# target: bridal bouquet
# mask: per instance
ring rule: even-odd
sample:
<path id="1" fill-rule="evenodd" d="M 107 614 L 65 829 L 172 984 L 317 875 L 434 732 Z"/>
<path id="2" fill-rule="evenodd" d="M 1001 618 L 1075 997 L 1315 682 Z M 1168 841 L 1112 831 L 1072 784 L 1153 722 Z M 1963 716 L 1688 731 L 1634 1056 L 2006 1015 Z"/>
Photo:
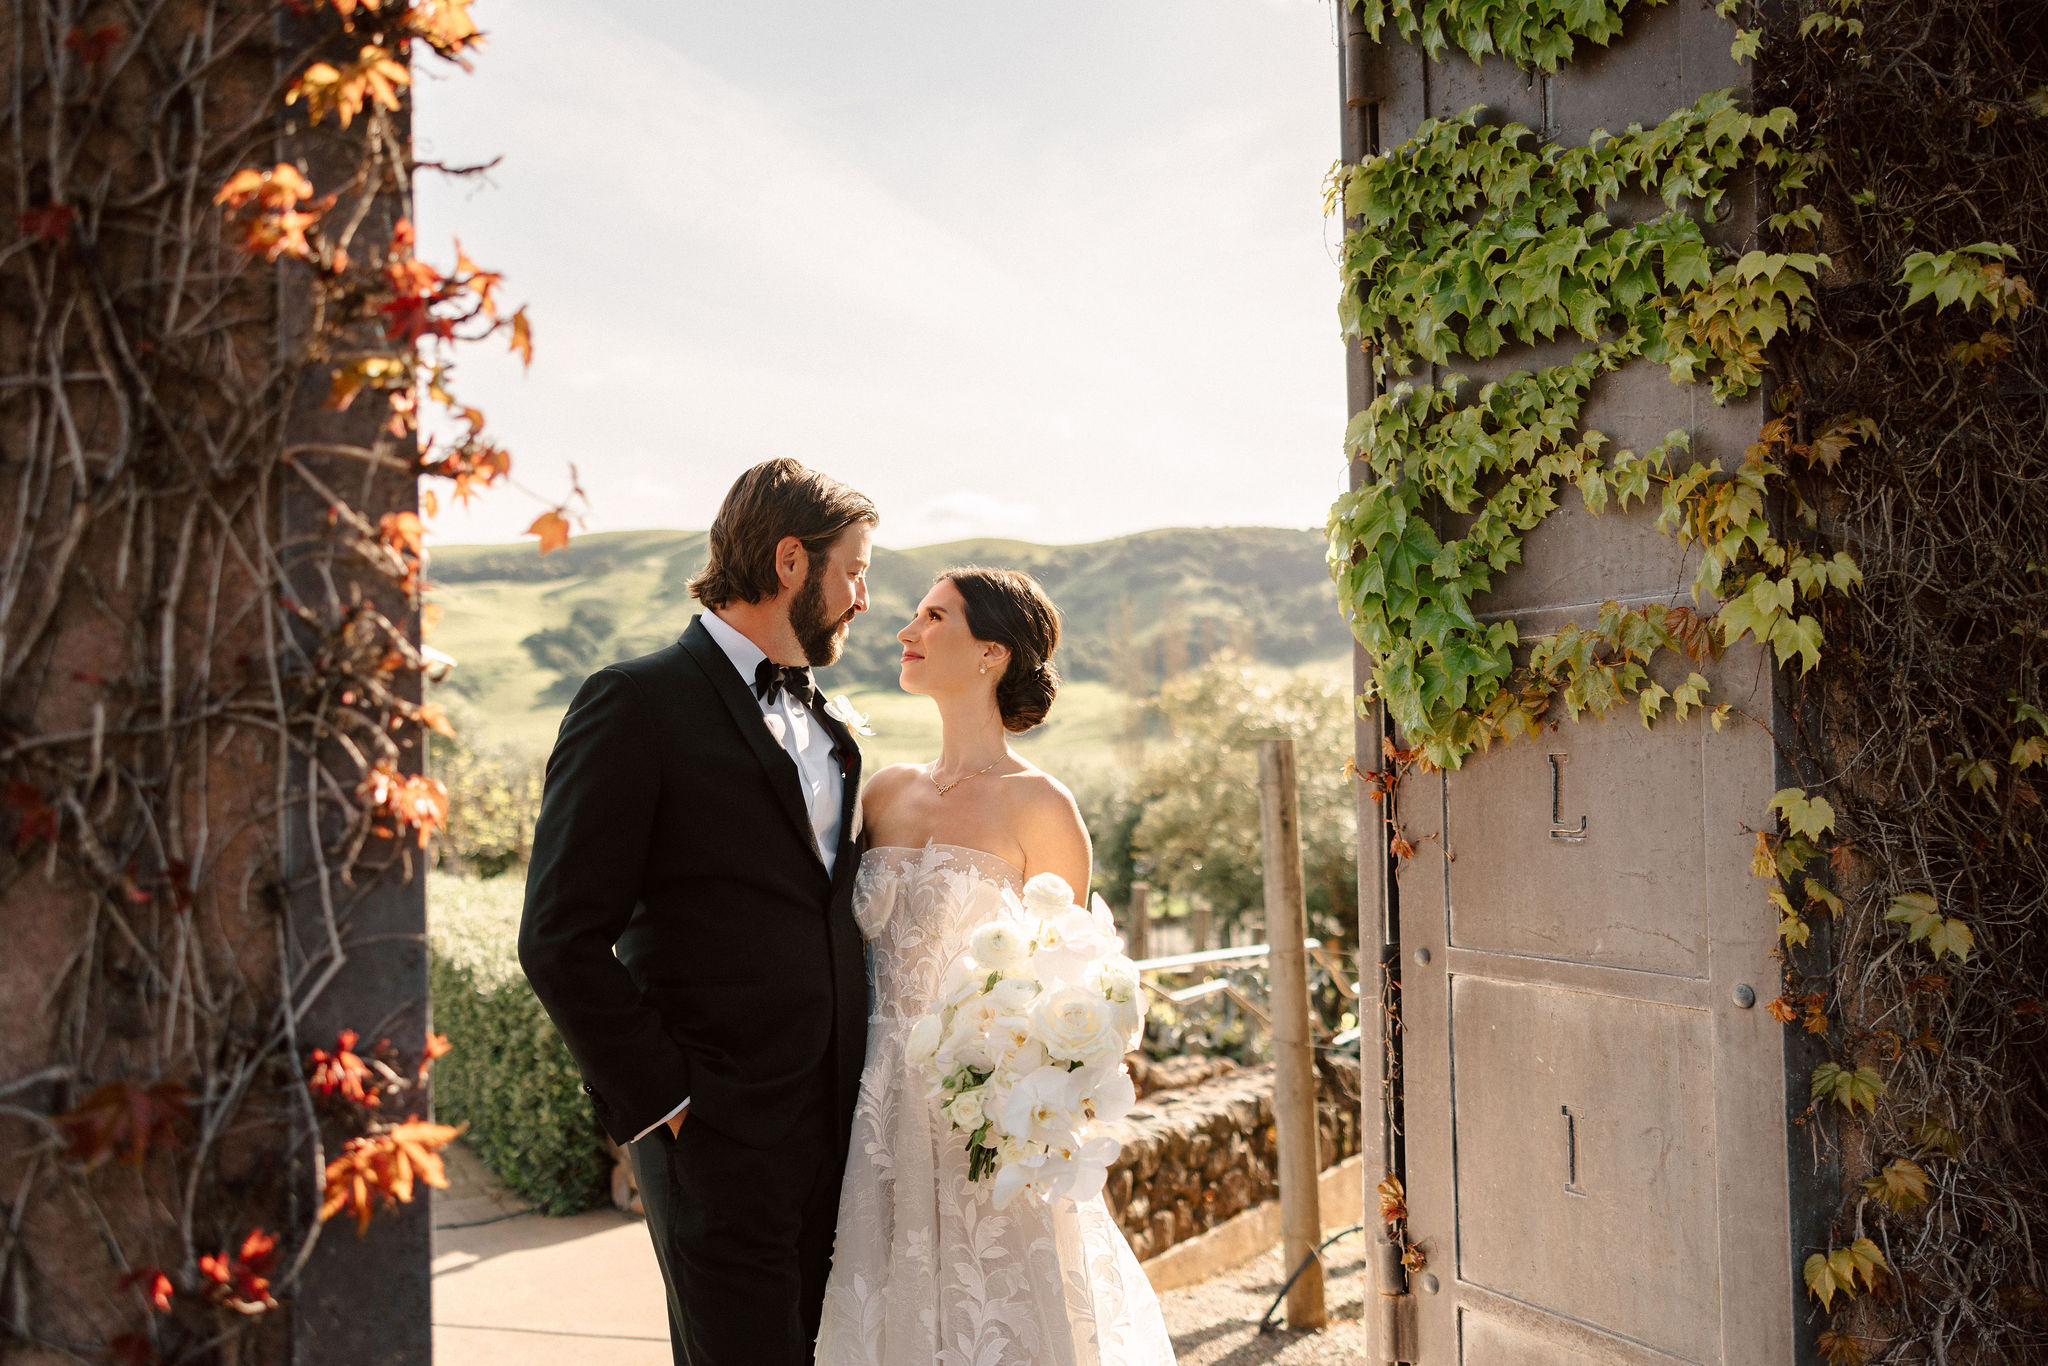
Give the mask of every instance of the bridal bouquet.
<path id="1" fill-rule="evenodd" d="M 953 1130 L 966 1133 L 970 1180 L 995 1175 L 993 1198 L 998 1209 L 1026 1190 L 1040 1199 L 1088 1200 L 1100 1192 L 1121 1145 L 1095 1129 L 1128 1113 L 1136 1097 L 1123 1057 L 1140 1040 L 1146 1003 L 1137 972 L 1099 895 L 1088 909 L 1077 905 L 1066 881 L 1043 873 L 1027 881 L 1021 899 L 1012 895 L 1008 914 L 977 928 L 949 971 L 929 1011 L 914 1024 L 908 1043 L 909 1062 L 922 1070 Z"/>

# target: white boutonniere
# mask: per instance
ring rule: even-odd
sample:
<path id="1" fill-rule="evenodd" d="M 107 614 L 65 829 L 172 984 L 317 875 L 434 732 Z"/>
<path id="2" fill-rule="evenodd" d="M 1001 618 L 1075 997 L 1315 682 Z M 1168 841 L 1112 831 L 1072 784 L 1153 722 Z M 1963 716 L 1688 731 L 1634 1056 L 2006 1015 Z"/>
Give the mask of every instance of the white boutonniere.
<path id="1" fill-rule="evenodd" d="M 868 717 L 855 709 L 846 695 L 842 693 L 833 696 L 824 708 L 827 715 L 838 721 L 855 733 L 864 736 L 871 736 L 875 733 L 868 723 Z"/>

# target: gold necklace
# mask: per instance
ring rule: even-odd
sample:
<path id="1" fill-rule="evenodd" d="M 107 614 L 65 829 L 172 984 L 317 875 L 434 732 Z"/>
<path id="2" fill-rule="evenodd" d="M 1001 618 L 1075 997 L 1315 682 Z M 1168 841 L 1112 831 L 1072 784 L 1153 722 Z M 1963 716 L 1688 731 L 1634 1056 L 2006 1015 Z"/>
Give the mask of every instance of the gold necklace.
<path id="1" fill-rule="evenodd" d="M 969 779 L 986 773 L 1006 758 L 1007 753 L 1000 755 L 982 768 L 942 785 L 936 775 L 937 764 L 934 762 L 928 776 L 941 798 L 945 797 L 951 790 Z"/>

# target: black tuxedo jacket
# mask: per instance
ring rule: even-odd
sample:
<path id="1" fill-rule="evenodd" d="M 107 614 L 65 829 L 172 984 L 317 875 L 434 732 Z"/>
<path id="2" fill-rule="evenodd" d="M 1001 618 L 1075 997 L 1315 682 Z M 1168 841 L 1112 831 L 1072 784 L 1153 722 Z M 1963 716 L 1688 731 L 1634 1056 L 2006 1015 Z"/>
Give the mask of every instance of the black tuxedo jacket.
<path id="1" fill-rule="evenodd" d="M 566 714 L 549 763 L 533 844 L 519 944 L 521 965 L 579 1066 L 600 1122 L 616 1142 L 628 1142 L 690 1097 L 689 1120 L 761 1147 L 784 1135 L 815 1088 L 826 1087 L 850 1125 L 866 1044 L 864 948 L 850 908 L 857 861 L 853 816 L 860 778 L 859 749 L 840 722 L 820 716 L 844 761 L 844 798 L 838 859 L 828 876 L 802 797 L 796 763 L 769 732 L 753 693 L 699 619 L 662 651 L 607 667 L 586 681 Z"/>

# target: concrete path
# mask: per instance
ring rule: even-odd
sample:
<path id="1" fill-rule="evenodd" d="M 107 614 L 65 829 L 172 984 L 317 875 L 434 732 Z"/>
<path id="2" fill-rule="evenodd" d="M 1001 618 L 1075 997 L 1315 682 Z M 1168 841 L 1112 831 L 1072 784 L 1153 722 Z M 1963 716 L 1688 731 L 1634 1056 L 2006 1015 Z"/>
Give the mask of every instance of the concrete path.
<path id="1" fill-rule="evenodd" d="M 433 1322 L 436 1366 L 668 1366 L 671 1362 L 663 1290 L 644 1225 L 608 1208 L 562 1219 L 533 1215 L 496 1185 L 465 1146 L 450 1147 L 450 1190 L 436 1193 Z M 1360 1319 L 1364 1244 L 1356 1235 L 1330 1249 L 1327 1297 L 1333 1324 L 1325 1333 L 1258 1335 L 1256 1321 L 1279 1288 L 1278 1254 L 1266 1254 L 1209 1281 L 1165 1294 L 1161 1302 L 1183 1366 L 1307 1366 L 1364 1360 L 1367 1343 Z"/>

